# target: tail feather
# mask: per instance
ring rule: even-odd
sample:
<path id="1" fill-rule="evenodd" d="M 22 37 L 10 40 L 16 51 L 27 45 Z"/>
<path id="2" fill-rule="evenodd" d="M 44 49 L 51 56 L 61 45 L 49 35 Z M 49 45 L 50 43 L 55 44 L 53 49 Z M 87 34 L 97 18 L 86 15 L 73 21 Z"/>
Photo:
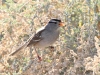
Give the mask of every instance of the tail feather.
<path id="1" fill-rule="evenodd" d="M 25 43 L 13 52 L 9 55 L 14 55 L 15 54 L 22 49 L 28 46 L 29 42 L 30 42 L 34 35 L 32 35 Z"/>
<path id="2" fill-rule="evenodd" d="M 9 55 L 14 55 L 15 54 L 22 49 L 27 46 L 27 43 L 25 43 L 13 52 Z"/>

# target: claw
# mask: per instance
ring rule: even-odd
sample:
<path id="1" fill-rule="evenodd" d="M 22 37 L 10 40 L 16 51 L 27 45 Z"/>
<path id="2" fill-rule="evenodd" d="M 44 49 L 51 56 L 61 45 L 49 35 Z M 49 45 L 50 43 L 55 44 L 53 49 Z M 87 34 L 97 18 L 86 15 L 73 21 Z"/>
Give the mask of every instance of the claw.
<path id="1" fill-rule="evenodd" d="M 38 56 L 39 61 L 42 61 L 42 59 L 38 54 L 37 58 Z"/>

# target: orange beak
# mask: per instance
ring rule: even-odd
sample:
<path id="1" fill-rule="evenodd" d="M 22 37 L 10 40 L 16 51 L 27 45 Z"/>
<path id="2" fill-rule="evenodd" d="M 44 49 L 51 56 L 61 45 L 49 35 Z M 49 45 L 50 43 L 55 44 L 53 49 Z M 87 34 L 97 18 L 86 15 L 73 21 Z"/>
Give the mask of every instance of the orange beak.
<path id="1" fill-rule="evenodd" d="M 61 22 L 60 21 L 59 26 L 64 26 L 64 24 L 65 23 Z"/>

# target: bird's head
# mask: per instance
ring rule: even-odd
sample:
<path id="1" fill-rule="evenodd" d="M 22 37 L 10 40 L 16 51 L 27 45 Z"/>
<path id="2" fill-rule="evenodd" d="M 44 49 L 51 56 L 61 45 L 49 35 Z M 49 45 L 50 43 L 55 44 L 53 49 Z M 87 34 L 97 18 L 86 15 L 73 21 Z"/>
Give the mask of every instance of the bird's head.
<path id="1" fill-rule="evenodd" d="M 55 30 L 62 26 L 64 26 L 64 23 L 60 21 L 62 20 L 56 19 L 51 19 L 48 23 L 46 27 L 47 28 L 51 30 L 52 29 L 53 30 L 54 29 Z"/>

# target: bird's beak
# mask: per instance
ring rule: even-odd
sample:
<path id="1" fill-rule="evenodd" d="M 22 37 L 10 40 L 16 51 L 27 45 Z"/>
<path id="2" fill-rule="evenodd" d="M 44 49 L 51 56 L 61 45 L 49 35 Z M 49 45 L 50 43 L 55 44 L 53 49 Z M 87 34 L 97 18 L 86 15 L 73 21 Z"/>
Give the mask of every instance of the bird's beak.
<path id="1" fill-rule="evenodd" d="M 65 23 L 61 22 L 60 21 L 59 26 L 64 26 L 64 24 Z"/>

